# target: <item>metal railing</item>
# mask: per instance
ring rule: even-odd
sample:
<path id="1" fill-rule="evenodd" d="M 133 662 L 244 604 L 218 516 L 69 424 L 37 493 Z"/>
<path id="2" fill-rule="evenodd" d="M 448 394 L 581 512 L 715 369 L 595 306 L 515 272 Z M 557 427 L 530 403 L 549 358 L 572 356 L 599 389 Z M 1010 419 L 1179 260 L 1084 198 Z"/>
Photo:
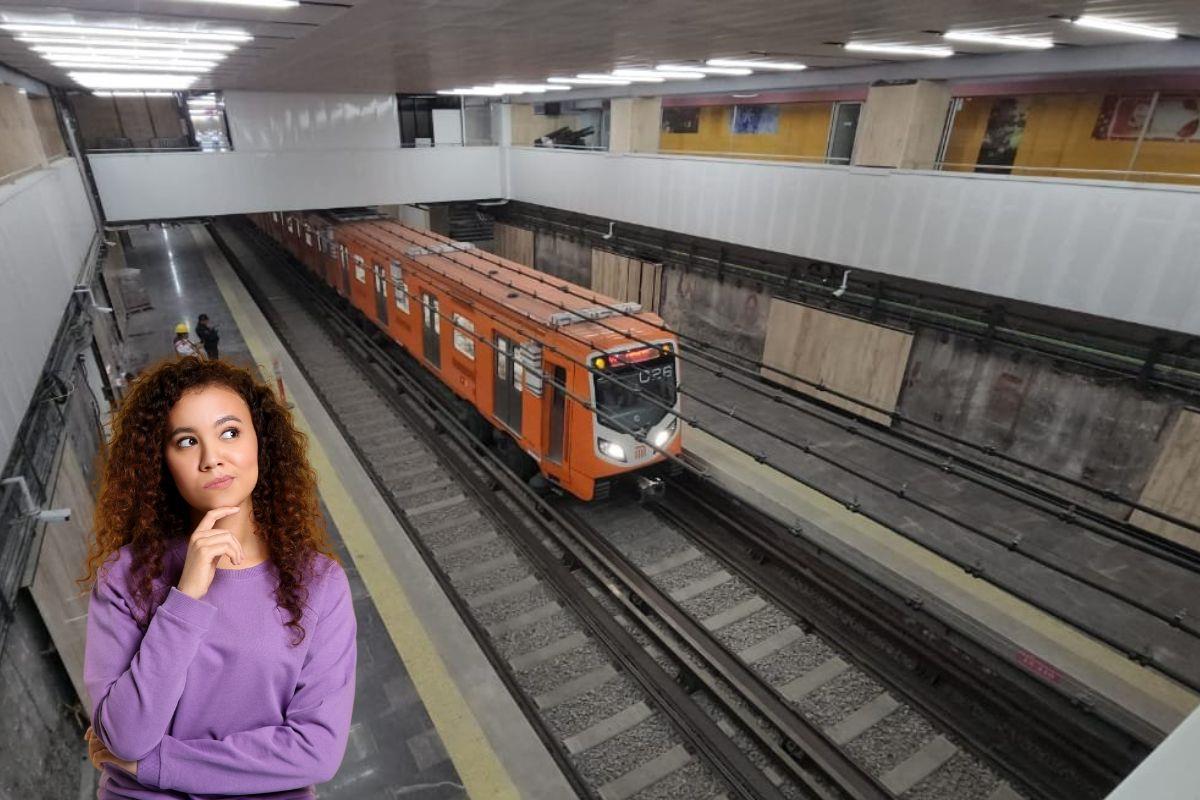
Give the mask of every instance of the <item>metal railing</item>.
<path id="1" fill-rule="evenodd" d="M 1200 184 L 1200 173 L 1172 172 L 1126 169 L 1102 169 L 1060 166 L 993 165 L 985 164 L 937 161 L 933 168 L 938 171 L 988 174 L 993 176 L 1016 177 L 1040 177 L 1059 178 L 1076 176 L 1080 179 L 1133 181 L 1153 182 L 1157 180 L 1184 180 L 1191 183 Z"/>

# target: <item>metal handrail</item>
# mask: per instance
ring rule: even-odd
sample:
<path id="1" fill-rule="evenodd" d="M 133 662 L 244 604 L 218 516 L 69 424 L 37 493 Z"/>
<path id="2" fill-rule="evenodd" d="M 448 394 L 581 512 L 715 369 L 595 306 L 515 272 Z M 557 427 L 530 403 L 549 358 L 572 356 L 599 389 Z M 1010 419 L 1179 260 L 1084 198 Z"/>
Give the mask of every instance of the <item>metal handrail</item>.
<path id="1" fill-rule="evenodd" d="M 1062 177 L 1054 173 L 1069 173 L 1101 177 L 1117 177 L 1128 180 L 1135 176 L 1147 176 L 1165 178 L 1184 178 L 1200 183 L 1200 173 L 1167 172 L 1148 170 L 1104 169 L 1058 166 L 994 165 L 938 161 L 933 166 L 934 170 L 949 171 L 959 168 L 968 169 L 975 172 L 998 173 L 1020 177 Z"/>

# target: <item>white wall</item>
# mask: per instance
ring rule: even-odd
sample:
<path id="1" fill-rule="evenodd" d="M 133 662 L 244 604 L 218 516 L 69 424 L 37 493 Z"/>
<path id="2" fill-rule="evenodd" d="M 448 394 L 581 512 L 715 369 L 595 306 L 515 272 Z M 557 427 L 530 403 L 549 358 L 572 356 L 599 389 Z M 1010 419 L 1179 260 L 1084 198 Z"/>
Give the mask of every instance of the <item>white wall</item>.
<path id="1" fill-rule="evenodd" d="M 770 163 L 728 159 L 517 148 L 510 151 L 510 194 L 513 199 L 660 228 L 1169 329 L 1200 334 L 1200 288 L 1196 259 L 1200 249 L 1200 190 L 1191 187 Z"/>
<path id="2" fill-rule="evenodd" d="M 296 150 L 351 150 L 400 147 L 400 136 L 396 97 L 391 94 L 331 94 L 229 91 L 224 93 L 226 113 L 234 150 L 244 152 L 272 152 Z"/>
<path id="3" fill-rule="evenodd" d="M 63 158 L 10 184 L 0 185 L 0 275 L 5 283 L 0 295 L 0 411 L 0 464 L 8 457 L 17 428 L 26 411 L 65 308 L 97 233 L 81 176 L 73 158 Z"/>
<path id="4" fill-rule="evenodd" d="M 89 158 L 108 221 L 178 218 L 285 209 L 427 202 L 498 197 L 501 193 L 499 156 L 495 147 L 400 149 L 398 145 L 389 149 L 298 150 L 269 152 L 92 154 Z"/>

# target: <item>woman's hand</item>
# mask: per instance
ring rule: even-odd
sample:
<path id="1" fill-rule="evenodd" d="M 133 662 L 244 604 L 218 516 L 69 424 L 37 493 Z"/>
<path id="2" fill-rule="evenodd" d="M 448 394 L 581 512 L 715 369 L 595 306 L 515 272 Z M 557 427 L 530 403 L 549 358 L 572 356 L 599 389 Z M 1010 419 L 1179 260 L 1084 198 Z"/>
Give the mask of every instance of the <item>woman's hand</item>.
<path id="1" fill-rule="evenodd" d="M 88 744 L 89 759 L 95 768 L 99 770 L 105 762 L 112 763 L 121 769 L 135 776 L 137 775 L 137 762 L 118 759 L 110 752 L 89 726 L 85 734 L 85 740 Z"/>
<path id="2" fill-rule="evenodd" d="M 220 507 L 208 511 L 190 537 L 182 573 L 177 588 L 197 600 L 201 600 L 210 588 L 220 558 L 227 555 L 233 564 L 240 564 L 244 558 L 243 549 L 232 532 L 213 527 L 218 520 L 238 512 L 240 507 Z"/>

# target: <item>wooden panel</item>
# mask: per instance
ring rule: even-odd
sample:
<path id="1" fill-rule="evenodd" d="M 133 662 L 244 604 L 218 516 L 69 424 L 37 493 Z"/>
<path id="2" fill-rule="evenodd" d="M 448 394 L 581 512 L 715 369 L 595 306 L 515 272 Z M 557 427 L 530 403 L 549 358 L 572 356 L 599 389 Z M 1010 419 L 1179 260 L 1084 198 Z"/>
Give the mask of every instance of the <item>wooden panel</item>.
<path id="1" fill-rule="evenodd" d="M 186 135 L 186 129 L 175 97 L 167 98 L 146 98 L 146 105 L 154 132 L 155 138 L 176 138 Z"/>
<path id="2" fill-rule="evenodd" d="M 529 266 L 534 266 L 534 231 L 497 222 L 494 226 L 494 248 L 497 255 L 515 262 Z"/>
<path id="3" fill-rule="evenodd" d="M 146 99 L 141 97 L 135 98 L 115 98 L 116 107 L 123 131 L 123 135 L 131 141 L 134 147 L 141 148 L 149 147 L 150 140 L 155 138 L 155 133 Z"/>
<path id="4" fill-rule="evenodd" d="M 26 96 L 18 92 L 17 88 L 9 85 L 0 85 L 0 178 L 32 168 L 44 163 L 45 159 L 36 125 Z"/>
<path id="5" fill-rule="evenodd" d="M 592 274 L 591 289 L 621 301 L 639 302 L 646 310 L 658 311 L 660 301 L 662 265 L 655 262 L 649 262 L 598 249 L 592 249 Z"/>
<path id="6" fill-rule="evenodd" d="M 888 410 L 894 410 L 908 361 L 913 336 L 909 333 L 785 301 L 772 297 L 763 357 L 764 376 L 886 425 L 891 425 L 889 416 L 786 377 L 770 368 L 777 368 Z"/>
<path id="7" fill-rule="evenodd" d="M 84 146 L 90 149 L 96 147 L 98 140 L 123 137 L 123 133 L 113 98 L 91 96 L 93 95 L 71 95 L 71 105 L 76 117 L 79 129 L 79 134 L 83 140 Z"/>
<path id="8" fill-rule="evenodd" d="M 80 589 L 74 582 L 80 575 L 87 556 L 87 544 L 94 507 L 94 502 L 83 471 L 73 448 L 68 445 L 62 449 L 63 457 L 51 506 L 72 508 L 70 522 L 43 525 L 44 533 L 36 559 L 37 566 L 31 588 L 31 593 L 59 655 L 76 691 L 87 709 L 91 708 L 83 681 L 83 667 L 89 593 Z"/>
<path id="9" fill-rule="evenodd" d="M 28 101 L 46 159 L 54 158 L 66 154 L 67 150 L 61 134 L 53 101 L 47 97 L 29 97 Z"/>
<path id="10" fill-rule="evenodd" d="M 1200 412 L 1193 409 L 1181 409 L 1140 498 L 1141 503 L 1194 524 L 1200 523 Z M 1141 511 L 1134 511 L 1130 518 L 1131 523 L 1194 549 L 1200 550 L 1200 534 L 1165 521 Z"/>

